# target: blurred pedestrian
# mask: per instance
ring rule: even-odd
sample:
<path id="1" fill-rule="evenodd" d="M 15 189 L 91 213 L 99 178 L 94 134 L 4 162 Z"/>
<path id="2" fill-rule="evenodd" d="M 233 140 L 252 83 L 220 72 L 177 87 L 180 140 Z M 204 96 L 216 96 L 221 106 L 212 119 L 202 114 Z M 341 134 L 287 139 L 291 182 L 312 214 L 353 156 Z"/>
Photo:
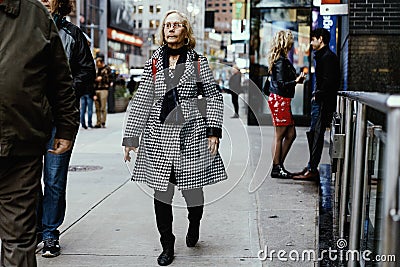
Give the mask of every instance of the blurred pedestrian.
<path id="1" fill-rule="evenodd" d="M 326 128 L 329 127 L 333 117 L 333 113 L 336 109 L 337 97 L 337 92 L 340 86 L 340 71 L 339 60 L 336 54 L 331 51 L 329 47 L 330 37 L 330 32 L 323 28 L 318 28 L 311 33 L 311 46 L 315 52 L 314 56 L 315 60 L 315 71 L 316 81 L 311 101 L 311 123 L 310 130 L 306 133 L 309 147 L 309 161 L 307 167 L 293 177 L 295 180 L 314 180 L 319 178 L 318 166 L 321 159 Z"/>
<path id="2" fill-rule="evenodd" d="M 53 125 L 55 128 L 55 138 L 48 152 L 55 154 L 63 154 L 71 148 L 79 125 L 79 113 L 73 88 L 71 73 L 60 36 L 51 16 L 43 5 L 38 0 L 2 0 L 0 4 L 0 42 L 3 49 L 0 58 L 0 111 L 0 212 L 1 266 L 9 266 L 28 267 L 37 266 L 35 253 L 36 245 L 36 209 L 41 183 L 43 155 L 46 151 L 46 144 L 50 139 Z"/>
<path id="3" fill-rule="evenodd" d="M 199 229 L 203 211 L 204 202 L 203 187 L 218 182 L 227 178 L 224 166 L 218 151 L 222 131 L 223 101 L 221 93 L 217 91 L 215 82 L 206 58 L 194 52 L 195 42 L 193 30 L 188 18 L 185 14 L 173 10 L 167 12 L 162 20 L 158 33 L 158 42 L 160 46 L 146 63 L 138 91 L 128 110 L 128 115 L 122 144 L 125 148 L 125 160 L 130 160 L 129 152 L 133 150 L 138 153 L 132 180 L 145 183 L 154 190 L 154 205 L 157 227 L 160 234 L 160 240 L 163 249 L 157 260 L 159 265 L 164 266 L 169 265 L 174 260 L 174 249 L 175 237 L 172 230 L 173 213 L 172 208 L 172 200 L 174 193 L 174 186 L 181 190 L 187 204 L 189 224 L 186 240 L 187 247 L 194 247 L 199 239 Z M 205 118 L 197 106 L 197 98 L 200 93 L 207 99 L 206 112 Z M 139 146 L 139 137 L 141 141 Z"/>
<path id="4" fill-rule="evenodd" d="M 137 84 L 135 80 L 134 81 L 134 76 L 132 75 L 131 74 L 130 79 L 127 84 L 127 88 L 128 88 L 130 94 L 133 95 L 133 94 L 136 90 L 136 86 Z"/>
<path id="5" fill-rule="evenodd" d="M 44 155 L 43 180 L 44 185 L 43 198 L 39 207 L 43 212 L 38 212 L 39 216 L 38 225 L 38 233 L 42 232 L 42 237 L 44 244 L 42 251 L 42 257 L 55 257 L 60 254 L 59 237 L 59 232 L 58 228 L 62 223 L 64 219 L 66 208 L 66 189 L 68 169 L 72 151 L 73 143 L 71 149 L 62 154 L 58 155 L 49 152 Z M 68 59 L 72 75 L 72 86 L 75 90 L 77 107 L 79 107 L 80 98 L 84 96 L 89 96 L 94 81 L 95 73 L 95 68 L 93 58 L 86 38 L 79 27 L 66 20 L 66 16 L 72 11 L 72 3 L 68 0 L 42 0 L 42 3 L 47 7 L 53 18 L 56 25 Z M 56 130 L 54 127 L 52 136 L 47 146 L 49 150 L 52 145 Z"/>
<path id="6" fill-rule="evenodd" d="M 94 85 L 94 81 L 87 85 L 86 89 L 83 93 L 83 94 L 80 98 L 81 109 L 80 110 L 80 118 L 81 126 L 85 129 L 87 129 L 87 125 L 89 128 L 93 128 L 92 118 L 93 112 L 93 103 L 97 98 L 95 94 Z M 90 47 L 91 44 L 91 40 L 89 36 L 84 32 L 82 32 L 86 39 L 89 47 Z M 88 123 L 86 125 L 86 110 L 87 112 L 87 121 Z M 92 61 L 94 61 L 93 58 Z M 94 67 L 94 62 L 93 65 Z"/>
<path id="7" fill-rule="evenodd" d="M 268 55 L 269 71 L 271 79 L 270 83 L 268 103 L 271 113 L 275 133 L 272 145 L 273 157 L 273 165 L 271 173 L 271 178 L 291 178 L 292 176 L 284 167 L 284 162 L 289 151 L 296 137 L 296 132 L 291 107 L 291 101 L 295 93 L 295 87 L 297 83 L 303 83 L 305 76 L 303 72 L 296 78 L 296 72 L 292 64 L 288 58 L 288 52 L 292 49 L 294 41 L 293 35 L 290 30 L 283 30 L 276 33 L 273 37 Z"/>
<path id="8" fill-rule="evenodd" d="M 107 103 L 108 99 L 109 89 L 111 85 L 111 70 L 104 62 L 103 58 L 98 57 L 96 60 L 97 71 L 97 75 L 95 79 L 96 100 L 95 102 L 97 122 L 94 128 L 101 128 L 101 127 L 105 128 L 106 123 L 107 109 Z"/>
<path id="9" fill-rule="evenodd" d="M 230 118 L 239 118 L 239 111 L 238 96 L 241 92 L 242 91 L 241 82 L 241 74 L 240 70 L 237 65 L 234 65 L 232 69 L 232 75 L 229 80 L 229 91 L 227 91 L 231 94 L 232 102 L 232 103 L 234 107 L 234 115 Z"/>

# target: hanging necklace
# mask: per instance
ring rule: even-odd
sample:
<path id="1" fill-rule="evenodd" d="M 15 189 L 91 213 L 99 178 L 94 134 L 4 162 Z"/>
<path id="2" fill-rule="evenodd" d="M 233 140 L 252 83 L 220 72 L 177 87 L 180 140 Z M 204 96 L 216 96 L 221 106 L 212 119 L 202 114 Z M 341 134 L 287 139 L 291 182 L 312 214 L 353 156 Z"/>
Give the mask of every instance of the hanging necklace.
<path id="1" fill-rule="evenodd" d="M 179 58 L 179 54 L 178 56 L 170 56 L 169 59 L 169 67 L 173 69 L 175 69 L 176 64 Z"/>

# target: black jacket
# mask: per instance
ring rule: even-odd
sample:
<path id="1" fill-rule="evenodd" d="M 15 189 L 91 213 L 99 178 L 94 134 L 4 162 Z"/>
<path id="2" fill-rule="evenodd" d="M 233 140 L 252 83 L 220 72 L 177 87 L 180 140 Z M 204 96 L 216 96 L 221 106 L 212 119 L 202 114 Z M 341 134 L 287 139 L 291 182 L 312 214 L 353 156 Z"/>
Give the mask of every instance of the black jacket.
<path id="1" fill-rule="evenodd" d="M 315 71 L 316 81 L 316 86 L 313 95 L 315 98 L 316 102 L 322 104 L 323 111 L 330 113 L 335 111 L 337 102 L 336 98 L 340 85 L 340 71 L 339 60 L 337 56 L 330 50 L 328 46 L 325 46 L 319 50 L 315 52 L 315 59 L 316 67 Z"/>
<path id="2" fill-rule="evenodd" d="M 94 93 L 94 81 L 96 73 L 93 57 L 86 39 L 80 28 L 65 19 L 65 17 L 59 19 L 55 14 L 54 19 L 59 30 L 59 33 L 64 46 L 65 51 L 68 57 L 73 79 L 73 89 L 74 87 L 78 100 L 83 95 L 88 94 L 92 96 Z"/>
<path id="3" fill-rule="evenodd" d="M 79 126 L 79 112 L 76 106 L 76 97 L 71 86 L 72 78 L 65 52 L 56 27 L 50 15 L 44 6 L 38 0 L 4 0 L 0 5 L 0 24 L 2 28 L 0 34 L 0 156 L 41 156 L 45 151 L 45 146 L 50 136 L 54 124 L 56 128 L 56 138 L 60 138 L 70 140 L 74 139 Z"/>
<path id="4" fill-rule="evenodd" d="M 277 61 L 273 64 L 272 70 L 270 86 L 270 92 L 287 98 L 293 98 L 295 93 L 296 80 L 296 72 L 292 64 L 286 57 L 280 56 Z"/>

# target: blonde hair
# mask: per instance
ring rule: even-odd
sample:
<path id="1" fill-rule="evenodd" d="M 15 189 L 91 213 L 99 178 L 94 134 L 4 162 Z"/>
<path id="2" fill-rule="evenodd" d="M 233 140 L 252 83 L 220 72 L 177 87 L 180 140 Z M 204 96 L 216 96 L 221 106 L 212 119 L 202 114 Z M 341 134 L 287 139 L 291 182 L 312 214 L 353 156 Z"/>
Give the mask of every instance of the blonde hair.
<path id="1" fill-rule="evenodd" d="M 186 37 L 188 40 L 188 42 L 185 41 L 185 45 L 187 45 L 189 49 L 194 49 L 196 44 L 196 41 L 194 36 L 193 29 L 187 16 L 183 13 L 176 10 L 171 10 L 167 11 L 162 20 L 162 22 L 159 26 L 157 31 L 155 40 L 158 45 L 163 45 L 165 40 L 163 39 L 165 38 L 164 33 L 164 24 L 167 17 L 171 14 L 175 13 L 179 15 L 182 19 L 181 23 L 182 22 L 185 26 L 186 32 Z"/>
<path id="2" fill-rule="evenodd" d="M 292 32 L 289 30 L 281 30 L 275 34 L 271 42 L 270 49 L 268 55 L 269 72 L 271 73 L 273 65 L 278 59 L 282 54 L 285 58 L 287 55 L 294 43 L 294 38 Z"/>

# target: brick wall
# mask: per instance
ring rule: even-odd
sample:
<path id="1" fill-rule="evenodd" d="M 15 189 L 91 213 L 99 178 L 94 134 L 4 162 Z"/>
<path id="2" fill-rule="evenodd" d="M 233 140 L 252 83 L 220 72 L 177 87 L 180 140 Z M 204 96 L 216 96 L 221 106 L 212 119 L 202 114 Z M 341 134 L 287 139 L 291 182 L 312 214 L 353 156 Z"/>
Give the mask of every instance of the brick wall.
<path id="1" fill-rule="evenodd" d="M 372 91 L 394 93 L 400 93 L 400 0 L 351 0 L 349 4 L 350 9 L 348 20 L 343 22 L 348 25 L 348 34 L 347 38 L 342 38 L 346 41 L 341 44 L 344 53 L 347 54 L 347 61 L 344 61 L 342 56 L 342 67 L 348 66 L 342 70 L 347 72 L 347 90 Z M 347 41 L 349 46 L 345 47 Z"/>
<path id="2" fill-rule="evenodd" d="M 357 35 L 349 37 L 348 79 L 348 90 L 387 92 L 400 92 L 400 51 L 399 47 L 400 41 L 400 36 L 378 35 Z"/>
<path id="3" fill-rule="evenodd" d="M 350 34 L 400 34 L 400 0 L 351 0 L 349 4 L 350 13 L 349 14 L 350 23 L 349 24 Z"/>

